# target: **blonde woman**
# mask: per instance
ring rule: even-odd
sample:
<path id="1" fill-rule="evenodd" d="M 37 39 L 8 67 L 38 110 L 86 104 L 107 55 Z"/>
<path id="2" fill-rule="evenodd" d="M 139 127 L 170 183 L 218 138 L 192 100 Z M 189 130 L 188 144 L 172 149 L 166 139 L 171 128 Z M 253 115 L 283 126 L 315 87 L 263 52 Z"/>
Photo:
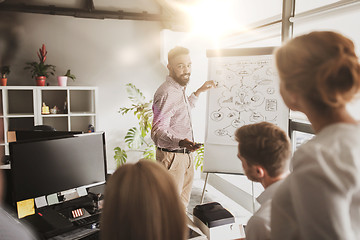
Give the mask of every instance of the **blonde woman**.
<path id="1" fill-rule="evenodd" d="M 101 239 L 107 240 L 186 240 L 186 220 L 185 211 L 172 178 L 163 166 L 158 163 L 147 160 L 141 160 L 135 164 L 126 164 L 118 168 L 110 178 L 106 185 L 105 198 L 100 227 L 101 231 Z"/>
<path id="2" fill-rule="evenodd" d="M 294 38 L 278 49 L 275 53 L 276 62 L 280 78 L 280 91 L 286 105 L 293 110 L 303 112 L 308 118 L 316 134 L 314 138 L 301 146 L 294 154 L 292 161 L 293 171 L 279 188 L 272 202 L 272 213 L 271 217 L 272 239 L 348 239 L 359 239 L 360 233 L 360 127 L 356 120 L 349 114 L 346 108 L 346 104 L 353 99 L 360 86 L 360 66 L 351 40 L 335 32 L 312 32 L 312 33 Z"/>

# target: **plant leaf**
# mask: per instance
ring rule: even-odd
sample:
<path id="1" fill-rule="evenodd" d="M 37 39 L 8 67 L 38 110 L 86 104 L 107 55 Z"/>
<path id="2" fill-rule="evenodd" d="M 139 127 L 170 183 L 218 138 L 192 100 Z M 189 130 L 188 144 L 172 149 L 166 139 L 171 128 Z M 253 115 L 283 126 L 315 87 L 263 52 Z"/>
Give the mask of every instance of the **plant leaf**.
<path id="1" fill-rule="evenodd" d="M 129 129 L 125 137 L 125 141 L 128 145 L 129 148 L 134 149 L 138 149 L 143 145 L 144 141 L 144 139 L 142 135 L 140 130 L 138 128 L 134 127 L 130 129 Z"/>
<path id="2" fill-rule="evenodd" d="M 125 164 L 127 160 L 127 154 L 125 150 L 124 150 L 119 147 L 115 147 L 114 149 L 115 153 L 114 158 L 116 162 L 117 167 L 119 167 L 121 165 Z"/>
<path id="3" fill-rule="evenodd" d="M 199 167 L 201 167 L 201 171 L 203 171 L 203 167 L 204 153 L 204 146 L 201 147 L 195 151 L 195 167 L 196 171 Z"/>
<path id="4" fill-rule="evenodd" d="M 130 83 L 126 85 L 128 87 L 126 88 L 128 95 L 129 93 L 129 99 L 133 102 L 137 104 L 141 104 L 144 103 L 145 99 L 145 98 L 140 90 L 133 85 L 133 84 Z"/>
<path id="5" fill-rule="evenodd" d="M 147 159 L 151 160 L 156 161 L 156 149 L 155 145 L 150 145 L 150 146 L 146 148 L 143 154 L 143 156 L 146 160 Z"/>

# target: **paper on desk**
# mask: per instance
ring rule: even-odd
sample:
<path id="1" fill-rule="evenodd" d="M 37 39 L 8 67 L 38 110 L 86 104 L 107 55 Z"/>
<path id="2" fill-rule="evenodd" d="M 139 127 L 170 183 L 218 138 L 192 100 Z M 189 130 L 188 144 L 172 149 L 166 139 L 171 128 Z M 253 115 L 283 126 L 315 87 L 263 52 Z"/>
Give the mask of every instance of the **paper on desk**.
<path id="1" fill-rule="evenodd" d="M 45 196 L 40 196 L 42 197 L 35 198 L 35 204 L 37 208 L 40 208 L 47 205 L 47 202 Z"/>
<path id="2" fill-rule="evenodd" d="M 63 195 L 64 197 L 64 201 L 67 201 L 73 199 L 80 197 L 79 196 L 78 192 L 74 190 L 74 192 L 66 194 L 67 195 Z"/>
<path id="3" fill-rule="evenodd" d="M 57 198 L 57 193 L 53 193 L 55 194 L 48 195 L 47 198 L 48 205 L 51 205 L 59 203 L 58 196 Z"/>
<path id="4" fill-rule="evenodd" d="M 86 187 L 79 187 L 78 189 L 77 187 L 77 192 L 80 197 L 82 196 L 86 196 L 87 194 L 87 192 Z"/>
<path id="5" fill-rule="evenodd" d="M 35 212 L 34 199 L 32 198 L 33 199 L 29 199 L 17 202 L 17 207 L 18 217 L 19 219 L 25 217 L 29 215 L 31 215 L 35 214 Z"/>

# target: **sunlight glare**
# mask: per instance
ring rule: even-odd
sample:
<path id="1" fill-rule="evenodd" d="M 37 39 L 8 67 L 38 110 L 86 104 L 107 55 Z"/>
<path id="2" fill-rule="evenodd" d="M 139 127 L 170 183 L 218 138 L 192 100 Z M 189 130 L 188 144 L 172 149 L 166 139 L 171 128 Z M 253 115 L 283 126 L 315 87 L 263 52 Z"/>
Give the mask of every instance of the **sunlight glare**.
<path id="1" fill-rule="evenodd" d="M 232 1 L 216 0 L 204 0 L 196 2 L 197 4 L 187 7 L 186 11 L 190 16 L 192 20 L 192 32 L 195 34 L 205 35 L 206 37 L 210 37 L 214 39 L 217 39 L 238 29 L 237 22 L 233 15 Z"/>

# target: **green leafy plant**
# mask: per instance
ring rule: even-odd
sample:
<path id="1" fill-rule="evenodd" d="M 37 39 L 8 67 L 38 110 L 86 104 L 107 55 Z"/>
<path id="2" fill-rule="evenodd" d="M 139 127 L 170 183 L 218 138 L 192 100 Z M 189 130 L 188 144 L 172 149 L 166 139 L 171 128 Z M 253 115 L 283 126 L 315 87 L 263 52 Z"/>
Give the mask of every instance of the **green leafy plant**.
<path id="1" fill-rule="evenodd" d="M 64 76 L 68 76 L 67 77 L 72 79 L 74 82 L 76 78 L 77 77 L 73 74 L 71 74 L 71 71 L 72 70 L 68 69 Z"/>
<path id="2" fill-rule="evenodd" d="M 204 153 L 204 146 L 202 146 L 202 147 L 196 150 L 195 153 L 194 161 L 195 163 L 195 167 L 196 171 L 199 167 L 201 167 L 201 171 L 203 171 L 203 167 Z"/>
<path id="3" fill-rule="evenodd" d="M 128 148 L 133 150 L 135 149 L 143 152 L 143 158 L 155 160 L 155 153 L 156 149 L 153 143 L 148 135 L 151 131 L 152 125 L 152 118 L 153 116 L 151 106 L 152 100 L 148 101 L 147 102 L 142 92 L 134 85 L 130 83 L 126 85 L 128 96 L 132 103 L 130 107 L 121 107 L 119 111 L 122 115 L 132 112 L 137 117 L 138 121 L 138 127 L 133 127 L 128 130 L 124 138 Z M 126 150 L 119 147 L 114 148 L 115 153 L 114 158 L 118 166 L 127 162 L 127 155 Z"/>
<path id="4" fill-rule="evenodd" d="M 29 65 L 23 69 L 30 69 L 31 75 L 32 73 L 32 78 L 43 76 L 45 76 L 47 79 L 49 76 L 49 74 L 54 75 L 55 73 L 55 67 L 54 65 L 46 64 L 45 63 L 47 52 L 44 43 L 37 53 L 39 60 L 39 62 L 27 62 L 26 65 Z"/>
<path id="5" fill-rule="evenodd" d="M 7 77 L 10 73 L 10 67 L 8 66 L 2 66 L 0 69 L 1 77 L 3 78 L 7 78 Z"/>
<path id="6" fill-rule="evenodd" d="M 125 150 L 124 150 L 119 147 L 115 147 L 117 148 L 114 148 L 115 153 L 114 158 L 116 162 L 116 165 L 119 166 L 125 163 L 126 163 L 127 158 L 127 154 Z"/>

